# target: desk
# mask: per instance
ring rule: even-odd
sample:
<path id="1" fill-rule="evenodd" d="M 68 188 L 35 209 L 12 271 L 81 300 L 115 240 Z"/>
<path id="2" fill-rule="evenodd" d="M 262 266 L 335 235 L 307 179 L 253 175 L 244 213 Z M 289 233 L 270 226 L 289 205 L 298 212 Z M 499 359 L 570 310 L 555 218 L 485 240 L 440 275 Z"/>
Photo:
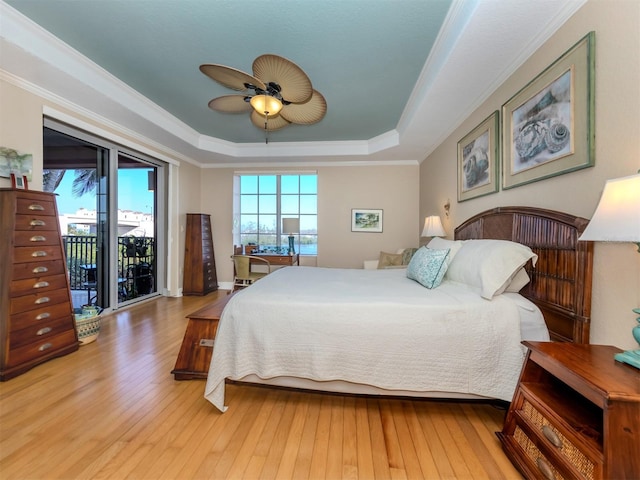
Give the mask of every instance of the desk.
<path id="1" fill-rule="evenodd" d="M 290 255 L 284 254 L 278 254 L 256 253 L 251 253 L 251 255 L 259 257 L 267 260 L 272 265 L 291 266 L 295 266 L 299 265 L 299 254 Z"/>

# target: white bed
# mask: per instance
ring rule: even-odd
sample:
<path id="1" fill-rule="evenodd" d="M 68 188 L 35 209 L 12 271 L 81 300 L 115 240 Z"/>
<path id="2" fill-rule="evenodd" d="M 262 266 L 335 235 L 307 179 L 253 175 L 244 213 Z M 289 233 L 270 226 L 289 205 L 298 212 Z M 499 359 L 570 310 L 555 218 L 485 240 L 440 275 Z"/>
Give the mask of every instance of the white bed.
<path id="1" fill-rule="evenodd" d="M 407 277 L 404 269 L 378 270 L 333 269 L 309 267 L 289 267 L 274 272 L 250 287 L 235 294 L 225 308 L 218 327 L 205 395 L 218 409 L 224 411 L 225 379 L 238 380 L 331 391 L 396 395 L 441 396 L 460 398 L 488 398 L 510 400 L 515 388 L 525 352 L 520 342 L 524 339 L 545 341 L 549 339 L 542 315 L 534 304 L 515 293 L 503 294 L 489 301 L 481 297 L 478 290 L 463 284 L 446 280 L 435 289 L 428 289 Z"/>
<path id="2" fill-rule="evenodd" d="M 408 269 L 360 270 L 290 267 L 274 272 L 248 288 L 235 294 L 226 306 L 219 323 L 204 396 L 224 412 L 225 379 L 336 392 L 428 397 L 500 399 L 510 401 L 520 372 L 525 352 L 521 340 L 588 343 L 589 339 L 593 244 L 577 240 L 589 221 L 565 213 L 529 207 L 498 207 L 473 216 L 455 229 L 456 242 L 434 239 L 428 246 L 434 249 L 449 248 L 443 283 L 424 286 L 433 280 L 432 272 L 417 281 L 407 278 Z M 497 243 L 508 242 L 507 252 Z M 486 251 L 483 241 L 492 246 Z"/>

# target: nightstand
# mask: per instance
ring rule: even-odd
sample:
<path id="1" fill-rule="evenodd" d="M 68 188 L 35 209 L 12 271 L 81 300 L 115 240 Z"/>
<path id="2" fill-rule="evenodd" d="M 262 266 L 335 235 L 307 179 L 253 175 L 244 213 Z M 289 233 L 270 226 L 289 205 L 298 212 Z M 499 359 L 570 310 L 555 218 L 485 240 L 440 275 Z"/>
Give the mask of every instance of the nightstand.
<path id="1" fill-rule="evenodd" d="M 614 360 L 614 354 L 621 350 L 610 346 L 552 342 L 523 342 L 529 350 L 512 403 L 507 414 L 503 430 L 497 434 L 508 457 L 527 478 L 640 479 L 640 371 Z"/>

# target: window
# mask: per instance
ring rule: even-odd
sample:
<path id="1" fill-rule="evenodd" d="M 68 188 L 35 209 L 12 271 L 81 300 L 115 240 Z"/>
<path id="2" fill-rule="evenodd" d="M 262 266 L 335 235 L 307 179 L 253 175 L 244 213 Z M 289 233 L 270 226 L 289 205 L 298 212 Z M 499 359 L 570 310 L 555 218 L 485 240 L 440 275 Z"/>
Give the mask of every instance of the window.
<path id="1" fill-rule="evenodd" d="M 268 175 L 249 174 L 234 176 L 234 245 L 256 244 L 262 252 L 287 253 L 289 233 L 293 233 L 296 252 L 305 255 L 317 255 L 317 174 L 290 174 Z M 299 218 L 300 232 L 282 232 L 282 218 Z"/>

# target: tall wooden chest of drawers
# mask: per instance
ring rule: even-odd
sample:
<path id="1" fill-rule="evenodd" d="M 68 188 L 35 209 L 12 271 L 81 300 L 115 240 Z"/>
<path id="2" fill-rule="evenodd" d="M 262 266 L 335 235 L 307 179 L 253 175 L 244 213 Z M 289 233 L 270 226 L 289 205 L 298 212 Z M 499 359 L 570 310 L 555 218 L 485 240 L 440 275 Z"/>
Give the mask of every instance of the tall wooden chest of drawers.
<path id="1" fill-rule="evenodd" d="M 206 214 L 187 214 L 185 246 L 183 289 L 183 295 L 204 295 L 213 291 L 217 290 L 218 286 L 213 245 L 210 215 Z"/>
<path id="2" fill-rule="evenodd" d="M 55 194 L 26 190 L 0 189 L 0 381 L 10 379 L 49 359 L 73 352 L 79 347 L 72 306 L 65 257 L 59 228 Z"/>

